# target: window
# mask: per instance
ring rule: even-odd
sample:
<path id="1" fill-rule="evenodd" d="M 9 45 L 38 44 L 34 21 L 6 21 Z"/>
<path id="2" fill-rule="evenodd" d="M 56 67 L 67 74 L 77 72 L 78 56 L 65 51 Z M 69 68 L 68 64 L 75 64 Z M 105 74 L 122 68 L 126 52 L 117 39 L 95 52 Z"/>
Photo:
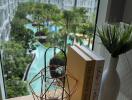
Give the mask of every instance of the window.
<path id="1" fill-rule="evenodd" d="M 64 1 L 60 3 L 59 0 L 51 0 L 51 4 L 55 4 L 59 7 L 58 8 L 54 5 L 46 5 L 47 7 L 44 9 L 46 0 L 43 1 L 43 3 L 37 2 L 37 0 L 33 0 L 32 4 L 29 4 L 29 2 L 21 3 L 16 8 L 14 5 L 16 2 L 10 3 L 9 8 L 8 10 L 8 8 L 4 10 L 0 10 L 0 14 L 2 15 L 3 14 L 5 19 L 4 20 L 2 16 L 0 16 L 0 25 L 2 25 L 5 20 L 8 16 L 8 12 L 10 16 L 14 18 L 11 21 L 8 25 L 4 27 L 3 32 L 1 36 L 1 40 L 7 40 L 7 41 L 2 41 L 1 46 L 3 50 L 3 61 L 2 66 L 4 74 L 3 75 L 5 82 L 6 98 L 18 97 L 19 96 L 30 95 L 28 82 L 29 82 L 31 78 L 41 70 L 44 65 L 42 60 L 43 58 L 44 52 L 48 46 L 57 46 L 65 50 L 67 45 L 71 45 L 75 42 L 86 47 L 90 49 L 92 49 L 93 44 L 94 40 L 94 33 L 96 21 L 97 4 L 98 0 L 77 0 L 77 5 L 75 5 L 74 4 L 75 0 L 64 0 Z M 39 36 L 36 36 L 37 32 L 40 33 L 42 32 L 43 35 L 40 40 Z M 47 38 L 49 39 L 46 40 L 41 40 L 46 37 Z M 46 10 L 45 11 L 48 7 L 51 9 Z M 37 55 L 39 59 L 35 58 Z M 37 89 L 40 87 L 34 87 Z M 38 60 L 36 62 L 34 59 Z M 30 71 L 32 73 L 27 73 Z M 11 28 L 10 30 L 10 25 L 11 24 Z M 28 19 L 27 21 L 27 17 L 28 15 Z M 35 57 L 34 54 L 35 53 L 36 56 Z M 13 15 L 15 12 L 14 17 Z M 9 40 L 8 39 L 9 37 L 10 36 Z"/>

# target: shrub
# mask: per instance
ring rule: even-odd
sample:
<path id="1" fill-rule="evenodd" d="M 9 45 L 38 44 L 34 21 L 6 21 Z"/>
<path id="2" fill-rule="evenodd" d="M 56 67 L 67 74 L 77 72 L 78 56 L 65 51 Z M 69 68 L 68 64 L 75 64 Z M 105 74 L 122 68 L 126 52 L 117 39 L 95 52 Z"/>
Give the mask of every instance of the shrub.
<path id="1" fill-rule="evenodd" d="M 24 81 L 22 81 L 18 78 L 13 78 L 13 80 L 11 79 L 6 80 L 6 82 L 4 83 L 6 83 L 7 97 L 10 98 L 21 96 L 25 95 L 29 95 L 29 91 L 27 89 L 27 83 Z"/>

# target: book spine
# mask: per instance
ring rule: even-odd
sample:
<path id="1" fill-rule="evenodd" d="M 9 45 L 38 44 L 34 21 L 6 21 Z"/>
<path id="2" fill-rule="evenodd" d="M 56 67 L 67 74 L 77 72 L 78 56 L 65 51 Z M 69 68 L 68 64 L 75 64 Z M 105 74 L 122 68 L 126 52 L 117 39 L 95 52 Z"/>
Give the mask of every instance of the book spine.
<path id="1" fill-rule="evenodd" d="M 93 59 L 92 61 L 88 61 L 86 67 L 85 77 L 84 81 L 83 94 L 83 99 L 81 100 L 90 100 L 91 96 L 91 93 L 93 81 L 94 72 L 95 66 L 95 62 Z"/>
<path id="2" fill-rule="evenodd" d="M 94 72 L 93 82 L 92 89 L 91 93 L 90 100 L 98 100 L 99 93 L 101 81 L 103 69 L 104 63 L 104 61 L 96 61 Z"/>

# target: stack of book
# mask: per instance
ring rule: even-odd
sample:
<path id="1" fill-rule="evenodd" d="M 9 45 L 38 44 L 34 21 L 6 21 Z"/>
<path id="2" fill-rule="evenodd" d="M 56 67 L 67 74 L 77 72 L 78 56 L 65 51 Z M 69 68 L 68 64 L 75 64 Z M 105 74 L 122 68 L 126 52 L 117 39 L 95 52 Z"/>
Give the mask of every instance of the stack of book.
<path id="1" fill-rule="evenodd" d="M 85 47 L 77 45 L 71 46 L 68 48 L 67 59 L 67 69 L 78 81 L 77 88 L 74 94 L 72 94 L 71 98 L 70 96 L 71 100 L 98 100 L 98 98 L 100 87 L 101 80 L 103 69 L 104 63 L 104 59 L 102 57 L 98 56 L 92 51 Z M 71 89 L 73 85 L 74 85 L 74 83 L 73 81 L 69 79 L 69 85 Z M 65 87 L 67 87 L 66 85 Z"/>

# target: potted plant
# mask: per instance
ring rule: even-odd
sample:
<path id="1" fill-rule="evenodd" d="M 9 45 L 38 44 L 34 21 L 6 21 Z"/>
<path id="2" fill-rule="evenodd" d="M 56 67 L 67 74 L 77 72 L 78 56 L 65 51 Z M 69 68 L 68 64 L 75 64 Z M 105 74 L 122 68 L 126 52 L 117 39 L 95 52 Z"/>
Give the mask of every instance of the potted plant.
<path id="1" fill-rule="evenodd" d="M 50 60 L 50 67 L 49 65 L 50 69 L 50 73 L 52 78 L 58 78 L 62 76 L 63 76 L 65 71 L 64 72 L 65 61 L 65 57 L 64 56 L 61 52 L 57 54 Z"/>
<path id="2" fill-rule="evenodd" d="M 99 100 L 116 100 L 119 92 L 120 86 L 120 79 L 118 74 L 116 70 L 116 68 L 118 63 L 119 55 L 120 55 L 127 52 L 128 51 L 132 49 L 132 27 L 131 25 L 119 24 L 118 26 L 116 25 L 107 25 L 101 29 L 98 29 L 98 33 L 100 38 L 101 39 L 103 44 L 109 52 L 111 55 L 110 61 L 108 66 L 104 72 L 102 78 L 101 88 L 100 91 Z"/>

